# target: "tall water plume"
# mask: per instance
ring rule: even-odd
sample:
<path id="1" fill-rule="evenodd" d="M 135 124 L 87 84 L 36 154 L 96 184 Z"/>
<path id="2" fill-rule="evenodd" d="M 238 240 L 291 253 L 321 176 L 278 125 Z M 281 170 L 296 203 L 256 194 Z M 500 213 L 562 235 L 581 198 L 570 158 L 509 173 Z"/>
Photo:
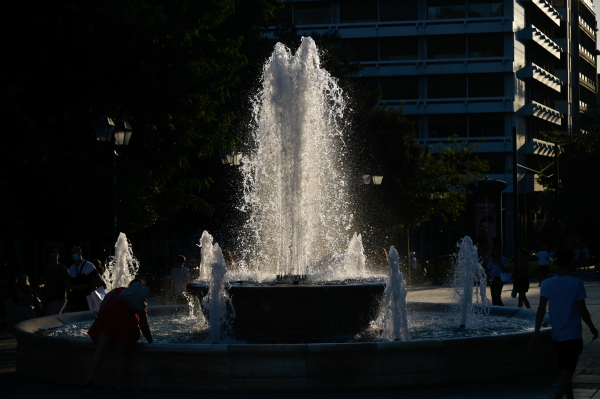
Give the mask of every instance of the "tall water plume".
<path id="1" fill-rule="evenodd" d="M 458 303 L 460 308 L 458 321 L 460 327 L 466 327 L 470 318 L 474 313 L 479 314 L 488 312 L 486 296 L 486 275 L 480 262 L 478 257 L 477 248 L 473 243 L 470 237 L 466 236 L 456 246 L 460 249 L 456 255 L 456 264 L 453 281 L 454 292 L 454 296 Z M 473 307 L 478 304 L 477 308 Z"/>
<path id="2" fill-rule="evenodd" d="M 397 250 L 391 245 L 388 258 L 389 270 L 388 281 L 384 293 L 384 302 L 382 306 L 382 314 L 381 318 L 383 326 L 383 337 L 389 340 L 410 340 L 410 335 L 408 329 L 408 325 L 406 309 L 406 305 L 407 287 L 402 274 L 399 270 L 399 256 Z"/>
<path id="3" fill-rule="evenodd" d="M 248 219 L 240 239 L 245 252 L 243 261 L 248 270 L 259 270 L 286 275 L 300 275 L 320 271 L 334 259 L 343 259 L 352 218 L 349 212 L 342 121 L 345 104 L 342 91 L 328 72 L 320 67 L 319 51 L 311 37 L 305 37 L 295 54 L 282 44 L 277 43 L 271 56 L 264 65 L 262 79 L 263 87 L 254 99 L 254 125 L 251 142 L 251 155 L 244 156 L 242 169 L 244 177 L 242 210 L 248 213 Z"/>
<path id="4" fill-rule="evenodd" d="M 106 291 L 108 292 L 113 289 L 121 287 L 127 287 L 129 284 L 135 277 L 139 268 L 138 260 L 134 258 L 131 246 L 125 234 L 121 232 L 115 245 L 115 256 L 108 261 L 102 277 L 106 285 Z"/>

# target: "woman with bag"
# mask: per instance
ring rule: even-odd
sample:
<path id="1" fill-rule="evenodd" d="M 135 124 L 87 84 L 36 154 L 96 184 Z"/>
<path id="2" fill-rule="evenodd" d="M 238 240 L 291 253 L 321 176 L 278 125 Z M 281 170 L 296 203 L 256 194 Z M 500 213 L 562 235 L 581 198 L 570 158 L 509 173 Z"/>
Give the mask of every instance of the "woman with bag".
<path id="1" fill-rule="evenodd" d="M 504 306 L 501 298 L 502 288 L 504 284 L 502 280 L 502 274 L 507 273 L 508 265 L 506 258 L 502 256 L 501 248 L 497 247 L 494 247 L 491 258 L 489 258 L 487 265 L 491 281 L 490 288 L 492 300 L 492 304 L 496 306 Z"/>
<path id="2" fill-rule="evenodd" d="M 528 251 L 524 248 L 519 248 L 515 264 L 515 273 L 516 275 L 514 283 L 514 289 L 518 295 L 518 307 L 523 307 L 523 304 L 525 304 L 526 308 L 531 308 L 528 299 L 526 298 L 526 294 L 528 291 L 530 283 L 528 275 L 529 264 L 528 259 Z"/>
<path id="3" fill-rule="evenodd" d="M 142 279 L 133 279 L 127 288 L 116 288 L 107 294 L 101 304 L 97 317 L 88 332 L 96 347 L 90 372 L 84 383 L 84 387 L 88 387 L 94 384 L 94 375 L 104 355 L 112 342 L 115 344 L 117 381 L 117 391 L 123 390 L 123 378 L 125 370 L 125 355 L 128 350 L 133 350 L 140 337 L 140 329 L 149 344 L 153 342 L 146 314 L 146 301 L 149 291 Z"/>

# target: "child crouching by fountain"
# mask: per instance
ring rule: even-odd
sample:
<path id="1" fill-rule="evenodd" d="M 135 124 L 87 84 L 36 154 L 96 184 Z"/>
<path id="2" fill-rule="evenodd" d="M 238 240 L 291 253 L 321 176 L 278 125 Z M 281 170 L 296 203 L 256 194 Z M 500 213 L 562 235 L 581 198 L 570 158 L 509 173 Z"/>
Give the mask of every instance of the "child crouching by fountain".
<path id="1" fill-rule="evenodd" d="M 140 337 L 140 329 L 149 344 L 153 342 L 146 314 L 145 304 L 149 291 L 142 279 L 134 279 L 130 283 L 128 288 L 121 287 L 113 290 L 106 295 L 100 307 L 97 317 L 88 332 L 96 347 L 89 375 L 84 382 L 84 387 L 89 387 L 95 383 L 94 377 L 97 369 L 101 362 L 104 355 L 113 341 L 115 345 L 115 353 L 117 357 L 116 367 L 117 377 L 117 391 L 123 390 L 123 378 L 125 370 L 125 356 L 128 350 L 133 350 Z"/>

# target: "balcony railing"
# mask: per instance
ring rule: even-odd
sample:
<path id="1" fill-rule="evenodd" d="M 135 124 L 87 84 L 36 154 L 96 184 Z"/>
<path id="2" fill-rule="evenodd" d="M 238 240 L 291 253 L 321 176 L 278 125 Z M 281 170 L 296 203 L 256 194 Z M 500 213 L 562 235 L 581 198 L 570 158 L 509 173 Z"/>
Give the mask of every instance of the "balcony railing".
<path id="1" fill-rule="evenodd" d="M 581 80 L 592 86 L 595 90 L 595 81 L 589 78 L 580 72 L 579 75 L 580 80 Z"/>
<path id="2" fill-rule="evenodd" d="M 579 48 L 580 52 L 584 54 L 589 58 L 592 60 L 594 60 L 594 65 L 595 63 L 595 59 L 596 59 L 594 54 L 593 54 L 580 44 L 579 43 Z"/>
<path id="3" fill-rule="evenodd" d="M 522 35 L 523 39 L 535 41 L 537 43 L 551 54 L 560 59 L 560 54 L 564 51 L 559 45 L 552 40 L 541 31 L 533 25 L 530 26 L 532 27 L 523 29 L 520 33 Z"/>
<path id="4" fill-rule="evenodd" d="M 589 34 L 593 37 L 595 36 L 594 34 L 595 30 L 588 24 L 586 22 L 580 15 L 579 17 L 579 21 L 580 25 L 587 29 Z"/>

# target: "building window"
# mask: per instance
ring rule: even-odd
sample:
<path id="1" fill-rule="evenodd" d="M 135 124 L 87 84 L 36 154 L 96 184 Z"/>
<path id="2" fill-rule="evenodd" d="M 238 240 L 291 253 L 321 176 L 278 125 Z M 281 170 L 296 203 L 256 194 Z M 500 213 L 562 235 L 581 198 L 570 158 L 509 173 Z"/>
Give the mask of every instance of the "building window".
<path id="1" fill-rule="evenodd" d="M 474 34 L 468 35 L 468 54 L 469 58 L 492 57 L 504 57 L 504 37 L 502 33 L 493 33 L 491 34 Z"/>
<path id="2" fill-rule="evenodd" d="M 466 75 L 457 74 L 455 75 L 436 75 L 427 77 L 427 90 L 428 98 L 432 99 L 445 98 L 466 98 Z"/>
<path id="3" fill-rule="evenodd" d="M 450 36 L 446 35 L 440 36 L 427 36 L 427 59 L 443 59 L 462 58 L 466 58 L 466 39 L 465 35 L 454 35 Z"/>
<path id="4" fill-rule="evenodd" d="M 398 100 L 419 99 L 419 76 L 398 76 L 396 77 L 384 77 L 380 78 L 380 87 L 383 93 L 382 99 L 387 100 L 393 99 Z"/>
<path id="5" fill-rule="evenodd" d="M 294 17 L 296 25 L 331 24 L 331 2 L 310 1 L 312 2 L 300 2 L 294 3 Z"/>
<path id="6" fill-rule="evenodd" d="M 418 20 L 418 0 L 380 0 L 379 5 L 380 22 L 399 21 L 403 21 Z"/>
<path id="7" fill-rule="evenodd" d="M 427 0 L 427 19 L 431 20 L 444 19 L 461 19 L 466 17 L 466 0 Z"/>
<path id="8" fill-rule="evenodd" d="M 340 23 L 356 23 L 377 22 L 378 18 L 378 5 L 376 0 L 352 0 L 350 1 L 344 1 L 340 2 Z"/>
<path id="9" fill-rule="evenodd" d="M 532 101 L 534 101 L 538 103 L 548 107 L 554 109 L 555 107 L 556 92 L 552 89 L 540 83 L 532 82 L 533 84 L 529 87 L 531 88 L 530 92 Z"/>
<path id="10" fill-rule="evenodd" d="M 461 137 L 467 137 L 467 118 L 466 114 L 445 114 L 443 115 L 429 116 L 429 138 L 445 138 L 454 136 Z"/>
<path id="11" fill-rule="evenodd" d="M 468 76 L 469 92 L 469 97 L 504 97 L 504 77 L 502 73 L 487 73 L 483 74 L 472 74 Z"/>
<path id="12" fill-rule="evenodd" d="M 476 153 L 474 156 L 482 161 L 486 162 L 488 165 L 488 169 L 487 174 L 505 174 L 505 153 Z"/>
<path id="13" fill-rule="evenodd" d="M 348 45 L 350 49 L 353 54 L 354 61 L 378 61 L 378 45 L 377 38 L 362 38 L 358 39 L 345 39 L 344 42 Z"/>
<path id="14" fill-rule="evenodd" d="M 414 60 L 418 59 L 418 37 L 395 37 L 391 38 L 380 38 L 380 60 L 383 61 L 406 60 Z"/>
<path id="15" fill-rule="evenodd" d="M 469 137 L 501 137 L 505 136 L 505 119 L 504 114 L 493 113 L 495 114 L 469 114 Z"/>
<path id="16" fill-rule="evenodd" d="M 501 17 L 504 15 L 503 8 L 503 2 L 500 0 L 469 0 L 468 13 L 469 18 Z"/>

